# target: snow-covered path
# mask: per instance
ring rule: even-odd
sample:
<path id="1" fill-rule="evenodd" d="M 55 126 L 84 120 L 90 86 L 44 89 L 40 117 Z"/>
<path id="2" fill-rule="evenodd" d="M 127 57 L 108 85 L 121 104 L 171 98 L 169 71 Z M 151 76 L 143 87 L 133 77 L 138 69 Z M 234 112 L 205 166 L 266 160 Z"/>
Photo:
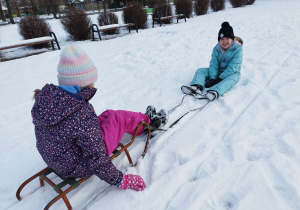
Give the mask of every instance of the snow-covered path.
<path id="1" fill-rule="evenodd" d="M 189 83 L 197 68 L 208 66 L 212 49 L 216 45 L 218 32 L 223 21 L 228 21 L 233 27 L 236 36 L 242 37 L 244 41 L 244 57 L 241 80 L 235 87 L 200 112 L 190 113 L 171 129 L 156 136 L 150 143 L 149 149 L 144 159 L 140 158 L 144 145 L 144 139 L 139 137 L 130 150 L 135 161 L 139 161 L 137 167 L 131 168 L 124 156 L 113 161 L 117 168 L 126 173 L 140 174 L 144 179 L 148 187 L 142 192 L 126 191 L 111 187 L 94 176 L 77 190 L 67 195 L 74 209 L 112 209 L 122 207 L 122 209 L 163 209 L 244 210 L 300 210 L 300 155 L 299 151 L 300 123 L 300 40 L 297 36 L 300 32 L 299 0 L 256 0 L 254 5 L 241 8 L 232 8 L 227 4 L 226 10 L 192 18 L 178 24 L 162 27 L 151 28 L 113 39 L 97 42 L 85 41 L 76 43 L 88 53 L 98 68 L 99 80 L 95 83 L 99 91 L 91 101 L 98 114 L 108 109 L 119 109 L 144 112 L 148 104 L 169 110 L 181 101 L 182 95 L 180 85 Z M 47 83 L 57 84 L 56 71 L 60 51 L 49 52 L 25 58 L 0 63 L 0 143 L 0 197 L 1 209 L 41 209 L 57 194 L 47 185 L 40 189 L 38 181 L 27 186 L 22 193 L 23 199 L 20 203 L 15 197 L 15 191 L 23 181 L 45 166 L 35 147 L 35 139 L 30 113 L 33 102 L 31 98 L 34 89 L 40 88 Z M 188 109 L 198 107 L 204 103 L 187 97 L 183 105 L 170 115 L 169 124 Z M 71 44 L 66 35 L 55 20 L 49 20 L 50 24 L 55 28 L 63 46 Z M 9 26 L 0 26 L 0 41 L 11 39 L 3 29 L 16 30 Z M 64 203 L 60 200 L 52 209 L 65 209 Z"/>

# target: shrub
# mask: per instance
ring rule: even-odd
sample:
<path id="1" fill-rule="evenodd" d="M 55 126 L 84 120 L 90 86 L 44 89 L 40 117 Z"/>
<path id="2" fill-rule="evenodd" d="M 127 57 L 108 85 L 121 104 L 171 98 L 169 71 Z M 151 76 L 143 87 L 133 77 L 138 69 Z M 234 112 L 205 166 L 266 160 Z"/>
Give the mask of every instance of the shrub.
<path id="1" fill-rule="evenodd" d="M 176 14 L 182 14 L 182 11 L 184 11 L 187 18 L 189 18 L 191 16 L 192 12 L 192 1 L 190 0 L 176 0 L 175 4 L 176 10 Z"/>
<path id="2" fill-rule="evenodd" d="M 107 14 L 106 16 L 103 12 L 101 15 L 100 13 L 97 19 L 100 26 L 102 26 L 114 24 L 118 24 L 118 19 L 117 15 L 116 15 L 113 13 L 107 13 Z M 119 33 L 119 29 L 113 29 L 111 30 L 103 31 L 103 33 L 108 35 L 117 34 Z"/>
<path id="3" fill-rule="evenodd" d="M 150 8 L 154 8 L 156 4 L 157 0 L 148 0 L 147 2 L 147 6 Z"/>
<path id="4" fill-rule="evenodd" d="M 18 30 L 20 34 L 25 40 L 28 39 L 36 38 L 45 36 L 49 36 L 50 28 L 49 24 L 43 19 L 40 18 L 36 16 L 28 16 L 21 19 L 18 26 Z M 43 44 L 41 44 L 33 45 L 33 48 L 40 48 L 47 47 L 50 45 L 46 43 Z"/>
<path id="5" fill-rule="evenodd" d="M 248 0 L 230 0 L 230 4 L 233 5 L 231 6 L 235 8 L 245 6 L 247 4 Z"/>
<path id="6" fill-rule="evenodd" d="M 160 1 L 162 2 L 158 3 L 156 8 L 155 9 L 154 13 L 157 13 L 161 15 L 161 17 L 172 16 L 172 9 L 170 5 L 166 2 L 164 2 Z M 165 19 L 167 20 L 162 20 L 162 23 L 166 24 L 170 24 L 172 21 L 172 19 Z"/>
<path id="7" fill-rule="evenodd" d="M 127 3 L 123 9 L 123 18 L 125 23 L 129 23 L 129 19 L 133 17 L 136 21 L 137 26 L 139 29 L 143 29 L 147 28 L 147 15 L 143 8 L 142 4 L 138 2 L 132 1 L 134 2 L 129 2 L 128 5 Z"/>
<path id="8" fill-rule="evenodd" d="M 203 15 L 207 13 L 209 5 L 209 0 L 196 0 L 194 6 L 194 8 L 196 15 Z"/>
<path id="9" fill-rule="evenodd" d="M 78 41 L 82 40 L 86 40 L 90 38 L 91 32 L 92 23 L 91 20 L 86 14 L 83 10 L 78 10 L 73 8 L 66 12 L 66 15 L 61 18 L 61 22 L 64 28 L 73 38 L 74 39 Z"/>
<path id="10" fill-rule="evenodd" d="M 211 0 L 210 5 L 211 9 L 216 12 L 217 11 L 223 10 L 225 7 L 225 0 Z"/>
<path id="11" fill-rule="evenodd" d="M 247 5 L 252 5 L 255 1 L 256 0 L 247 0 Z"/>
<path id="12" fill-rule="evenodd" d="M 150 8 L 157 8 L 158 6 L 159 5 L 163 3 L 166 3 L 166 0 L 148 0 L 147 2 L 147 6 Z"/>

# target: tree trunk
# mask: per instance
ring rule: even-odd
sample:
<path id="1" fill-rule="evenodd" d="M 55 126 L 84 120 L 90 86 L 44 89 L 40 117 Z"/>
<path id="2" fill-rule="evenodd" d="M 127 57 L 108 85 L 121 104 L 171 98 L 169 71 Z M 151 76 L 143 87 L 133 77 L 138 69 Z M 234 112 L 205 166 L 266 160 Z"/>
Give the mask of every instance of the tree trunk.
<path id="1" fill-rule="evenodd" d="M 55 19 L 57 19 L 57 5 L 55 5 L 56 1 L 54 0 L 50 0 L 48 1 L 50 8 L 51 12 L 52 12 Z"/>
<path id="2" fill-rule="evenodd" d="M 9 17 L 10 15 L 10 22 L 11 24 L 15 24 L 14 20 L 12 15 L 11 8 L 9 0 L 5 0 L 7 6 Z"/>
<path id="3" fill-rule="evenodd" d="M 6 19 L 3 11 L 2 8 L 1 0 L 0 1 L 0 13 L 1 19 L 2 21 L 6 21 Z"/>
<path id="4" fill-rule="evenodd" d="M 57 19 L 57 5 L 52 5 L 53 14 L 55 19 Z"/>
<path id="5" fill-rule="evenodd" d="M 20 18 L 20 14 L 16 0 L 14 0 L 12 3 L 15 8 L 17 12 L 17 14 Z"/>
<path id="6" fill-rule="evenodd" d="M 103 1 L 104 14 L 106 17 L 106 1 L 104 0 Z"/>
<path id="7" fill-rule="evenodd" d="M 35 15 L 36 17 L 37 13 L 36 8 L 34 4 L 33 0 L 30 1 L 31 4 L 33 15 Z"/>
<path id="8" fill-rule="evenodd" d="M 97 1 L 97 5 L 99 13 L 100 15 L 100 10 L 99 1 Z"/>
<path id="9" fill-rule="evenodd" d="M 46 8 L 47 8 L 47 14 L 50 15 L 50 6 L 48 4 Z"/>

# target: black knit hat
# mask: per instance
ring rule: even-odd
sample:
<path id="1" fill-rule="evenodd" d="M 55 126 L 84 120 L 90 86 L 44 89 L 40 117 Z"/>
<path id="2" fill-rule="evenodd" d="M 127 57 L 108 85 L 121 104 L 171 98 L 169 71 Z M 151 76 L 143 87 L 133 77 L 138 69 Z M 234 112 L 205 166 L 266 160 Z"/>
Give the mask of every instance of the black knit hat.
<path id="1" fill-rule="evenodd" d="M 234 34 L 233 29 L 229 24 L 228 22 L 223 22 L 221 26 L 221 28 L 218 35 L 218 41 L 224 37 L 227 37 L 232 39 L 233 41 L 234 39 Z"/>

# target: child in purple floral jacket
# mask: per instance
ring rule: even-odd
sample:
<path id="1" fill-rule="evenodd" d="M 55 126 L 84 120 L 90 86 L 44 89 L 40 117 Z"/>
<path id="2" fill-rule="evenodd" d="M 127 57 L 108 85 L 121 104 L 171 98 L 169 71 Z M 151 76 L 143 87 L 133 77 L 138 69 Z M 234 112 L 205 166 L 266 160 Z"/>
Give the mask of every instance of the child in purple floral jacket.
<path id="1" fill-rule="evenodd" d="M 149 117 L 145 114 L 133 112 L 108 110 L 97 116 L 92 106 L 88 101 L 97 93 L 93 83 L 97 80 L 97 70 L 93 63 L 85 52 L 75 45 L 63 49 L 58 67 L 58 78 L 59 86 L 46 84 L 41 90 L 37 90 L 35 96 L 35 103 L 31 111 L 34 125 L 37 142 L 37 149 L 48 166 L 64 177 L 87 177 L 95 174 L 101 179 L 112 185 L 125 189 L 130 188 L 139 191 L 143 190 L 146 186 L 142 178 L 136 175 L 125 175 L 121 172 L 113 165 L 109 156 L 118 145 L 124 133 L 133 134 L 135 129 L 140 121 L 144 121 L 150 123 Z M 144 129 L 142 126 L 138 134 L 141 135 Z"/>

